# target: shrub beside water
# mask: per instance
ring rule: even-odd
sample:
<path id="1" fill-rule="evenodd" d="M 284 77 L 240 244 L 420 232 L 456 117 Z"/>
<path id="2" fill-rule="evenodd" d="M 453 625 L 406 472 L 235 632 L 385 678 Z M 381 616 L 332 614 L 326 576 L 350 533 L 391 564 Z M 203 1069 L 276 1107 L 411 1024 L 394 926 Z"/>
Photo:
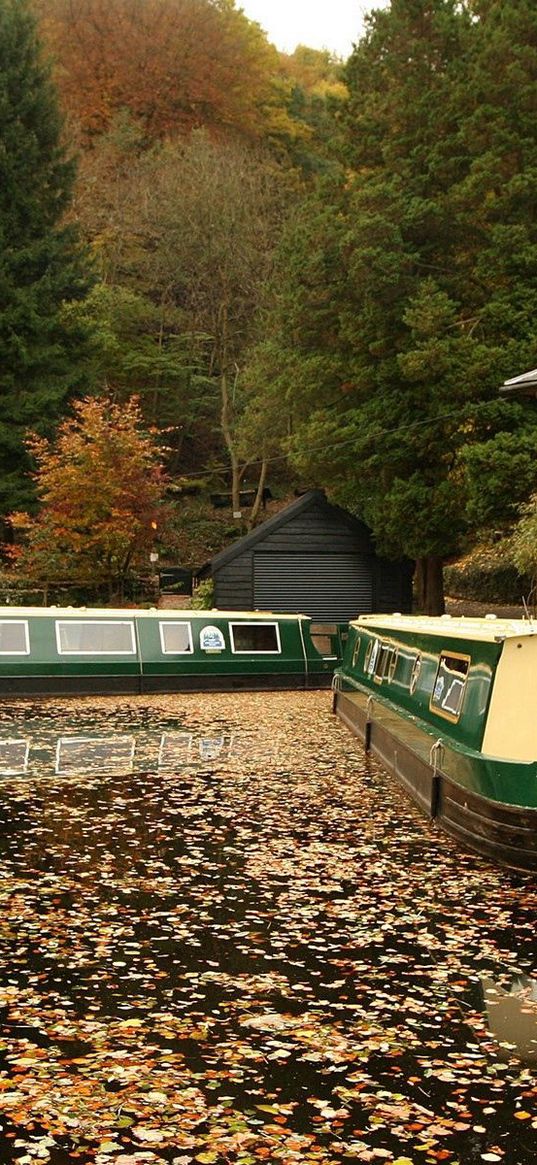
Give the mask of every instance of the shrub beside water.
<path id="1" fill-rule="evenodd" d="M 206 579 L 201 581 L 193 591 L 191 606 L 193 609 L 208 610 L 213 609 L 214 599 L 214 583 L 213 579 Z"/>
<path id="2" fill-rule="evenodd" d="M 519 573 L 511 560 L 507 542 L 503 541 L 496 544 L 477 546 L 463 558 L 444 568 L 444 584 L 446 593 L 455 598 L 462 598 L 478 602 L 488 602 L 497 604 L 520 605 L 524 599 L 529 602 L 532 589 L 532 581 L 529 575 Z"/>

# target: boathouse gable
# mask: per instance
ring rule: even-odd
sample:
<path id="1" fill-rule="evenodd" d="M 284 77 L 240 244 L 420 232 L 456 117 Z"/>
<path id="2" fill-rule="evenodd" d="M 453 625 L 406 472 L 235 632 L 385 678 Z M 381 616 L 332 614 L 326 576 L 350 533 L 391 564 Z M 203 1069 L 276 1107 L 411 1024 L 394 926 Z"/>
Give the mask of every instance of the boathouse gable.
<path id="1" fill-rule="evenodd" d="M 358 614 L 376 611 L 411 611 L 412 565 L 408 562 L 388 562 L 376 554 L 371 532 L 364 523 L 339 507 L 329 503 L 323 491 L 312 489 L 205 564 L 198 573 L 198 578 L 213 577 L 215 606 L 224 609 L 300 612 L 320 621 L 346 622 Z"/>

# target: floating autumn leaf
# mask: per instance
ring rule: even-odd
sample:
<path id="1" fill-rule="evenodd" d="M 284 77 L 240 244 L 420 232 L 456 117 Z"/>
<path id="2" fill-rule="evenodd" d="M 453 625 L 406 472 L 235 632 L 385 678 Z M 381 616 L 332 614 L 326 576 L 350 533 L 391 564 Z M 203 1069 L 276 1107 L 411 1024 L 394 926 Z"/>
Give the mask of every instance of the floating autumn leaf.
<path id="1" fill-rule="evenodd" d="M 0 738 L 29 740 L 35 759 L 24 776 L 0 778 L 0 1001 L 3 1011 L 4 1065 L 0 1074 L 1 1150 L 5 1159 L 30 1157 L 41 1133 L 60 1143 L 66 1160 L 124 1165 L 202 1164 L 343 1165 L 346 1161 L 435 1165 L 466 1160 L 469 1134 L 476 1159 L 517 1165 L 537 1148 L 535 1066 L 496 1044 L 485 1022 L 482 976 L 506 990 L 534 971 L 535 886 L 528 878 L 491 867 L 432 831 L 390 787 L 382 771 L 351 748 L 321 693 L 229 694 L 84 700 L 0 706 Z M 134 741 L 134 770 L 55 773 L 58 739 L 114 735 Z M 189 738 L 175 768 L 159 767 L 162 737 Z M 226 742 L 216 755 L 205 756 L 196 741 L 219 738 Z"/>

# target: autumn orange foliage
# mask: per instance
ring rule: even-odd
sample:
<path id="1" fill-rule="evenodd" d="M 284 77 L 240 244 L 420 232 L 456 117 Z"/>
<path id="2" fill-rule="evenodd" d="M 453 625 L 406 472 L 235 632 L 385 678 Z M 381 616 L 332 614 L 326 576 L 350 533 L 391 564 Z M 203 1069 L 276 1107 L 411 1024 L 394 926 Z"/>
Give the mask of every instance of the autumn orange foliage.
<path id="1" fill-rule="evenodd" d="M 119 111 L 126 111 L 145 126 L 150 137 L 182 133 L 200 125 L 227 131 L 231 128 L 254 136 L 262 131 L 278 56 L 259 26 L 249 21 L 231 0 L 75 0 L 35 0 L 42 34 L 56 64 L 56 78 L 65 109 L 77 120 L 86 139 L 106 129 Z"/>
<path id="2" fill-rule="evenodd" d="M 165 518 L 166 512 L 163 497 L 166 484 L 159 462 L 158 450 L 152 435 L 143 431 L 143 421 L 136 397 L 118 406 L 108 399 L 87 398 L 74 405 L 73 416 L 61 422 L 55 443 L 34 435 L 29 438 L 28 446 L 37 467 L 34 475 L 41 507 L 36 517 L 20 513 L 10 515 L 14 530 L 24 531 L 25 539 L 11 554 L 13 564 L 27 576 L 44 580 L 52 578 L 109 585 L 120 590 L 125 576 L 134 564 L 147 566 L 149 552 L 154 544 L 156 530 Z"/>

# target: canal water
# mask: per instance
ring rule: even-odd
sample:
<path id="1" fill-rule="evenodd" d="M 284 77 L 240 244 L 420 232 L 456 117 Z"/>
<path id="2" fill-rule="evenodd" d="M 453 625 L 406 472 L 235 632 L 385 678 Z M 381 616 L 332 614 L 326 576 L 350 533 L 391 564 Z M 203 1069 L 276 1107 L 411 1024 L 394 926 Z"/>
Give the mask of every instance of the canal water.
<path id="1" fill-rule="evenodd" d="M 5 1162 L 204 1165 L 374 1162 L 530 1165 L 537 1151 L 537 954 L 535 946 L 536 880 L 464 853 L 420 815 L 332 715 L 328 693 L 243 693 L 0 704 L 0 1003 L 2 1014 L 0 1081 L 0 1157 Z"/>

